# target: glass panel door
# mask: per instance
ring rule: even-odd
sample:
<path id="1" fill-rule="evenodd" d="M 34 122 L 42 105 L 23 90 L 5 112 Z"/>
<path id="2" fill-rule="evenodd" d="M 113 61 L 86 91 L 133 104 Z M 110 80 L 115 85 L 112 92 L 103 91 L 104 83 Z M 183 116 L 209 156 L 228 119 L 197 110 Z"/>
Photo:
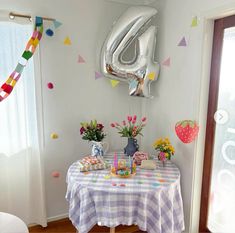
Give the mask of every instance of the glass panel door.
<path id="1" fill-rule="evenodd" d="M 211 179 L 211 184 L 209 198 L 208 220 L 207 224 L 209 231 L 217 233 L 226 233 L 235 232 L 235 221 L 234 217 L 235 205 L 235 27 L 225 28 L 224 31 L 221 64 L 219 87 L 218 102 L 217 111 L 215 112 L 214 119 L 216 123 L 213 153 L 213 157 Z"/>

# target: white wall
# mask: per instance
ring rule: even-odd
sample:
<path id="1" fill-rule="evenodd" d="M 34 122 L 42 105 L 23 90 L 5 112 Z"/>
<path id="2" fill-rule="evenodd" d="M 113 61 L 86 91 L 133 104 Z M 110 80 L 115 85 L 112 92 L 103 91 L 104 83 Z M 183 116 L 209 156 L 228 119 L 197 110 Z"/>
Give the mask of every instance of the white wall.
<path id="1" fill-rule="evenodd" d="M 182 180 L 182 191 L 185 215 L 186 232 L 198 233 L 198 213 L 200 205 L 200 196 L 203 154 L 204 138 L 206 119 L 206 112 L 208 97 L 208 87 L 211 44 L 212 24 L 204 19 L 212 17 L 216 18 L 216 11 L 219 16 L 233 13 L 234 7 L 229 6 L 235 1 L 229 0 L 199 0 L 195 1 L 191 0 L 159 0 L 158 6 L 161 10 L 160 25 L 158 33 L 158 61 L 164 61 L 167 57 L 171 57 L 171 67 L 167 68 L 162 66 L 159 80 L 156 84 L 152 86 L 152 91 L 156 97 L 152 100 L 142 100 L 142 111 L 147 113 L 150 123 L 147 127 L 148 133 L 143 143 L 146 149 L 153 153 L 153 149 L 149 149 L 156 137 L 169 136 L 176 149 L 176 154 L 173 160 L 181 170 Z M 175 122 L 185 119 L 190 119 L 197 120 L 200 125 L 200 133 L 197 141 L 188 145 L 181 143 L 174 131 Z M 178 47 L 177 45 L 184 35 L 188 43 L 188 47 Z M 193 16 L 198 16 L 198 27 L 192 28 L 190 26 Z"/>
<path id="2" fill-rule="evenodd" d="M 104 78 L 96 81 L 94 71 L 99 71 L 99 58 L 101 46 L 114 21 L 128 6 L 101 0 L 76 0 L 72 1 L 64 0 L 42 0 L 38 1 L 34 0 L 0 0 L 0 8 L 11 11 L 55 18 L 64 24 L 56 31 L 55 36 L 50 38 L 45 35 L 41 43 L 41 59 L 44 125 L 44 138 L 45 146 L 43 149 L 43 153 L 45 165 L 45 174 L 47 209 L 48 218 L 64 214 L 68 212 L 68 207 L 65 199 L 66 185 L 65 180 L 67 170 L 70 164 L 81 157 L 90 153 L 91 149 L 87 142 L 81 139 L 79 131 L 81 121 L 91 120 L 95 118 L 105 124 L 106 131 L 108 134 L 107 140 L 110 144 L 110 150 L 121 149 L 125 146 L 126 141 L 118 136 L 117 132 L 109 127 L 110 121 L 120 121 L 128 114 L 140 114 L 140 99 L 136 98 L 130 98 L 128 94 L 128 85 L 122 84 L 116 88 L 112 88 L 108 79 Z M 72 46 L 64 46 L 63 41 L 66 36 L 69 36 L 72 42 Z M 61 172 L 61 177 L 56 179 L 51 176 L 51 172 L 55 170 Z M 78 54 L 84 57 L 86 64 L 77 64 Z M 52 140 L 49 135 L 53 132 L 59 133 L 59 138 L 56 140 Z M 55 87 L 53 90 L 47 89 L 46 82 L 53 82 Z M 47 21 L 46 25 L 50 25 Z"/>
<path id="3" fill-rule="evenodd" d="M 75 1 L 57 0 L 42 0 L 38 1 L 32 0 L 0 0 L 1 9 L 44 16 L 53 17 L 64 23 L 58 30 L 53 38 L 44 37 L 41 44 L 41 58 L 44 116 L 44 134 L 45 146 L 43 152 L 45 164 L 45 172 L 47 207 L 48 217 L 64 214 L 68 211 L 66 202 L 64 198 L 66 187 L 65 179 L 67 168 L 74 161 L 91 151 L 88 144 L 79 136 L 79 122 L 96 118 L 105 123 L 108 134 L 111 150 L 122 148 L 125 144 L 125 140 L 120 139 L 116 132 L 108 127 L 111 120 L 120 120 L 128 113 L 132 114 L 147 115 L 149 119 L 143 142 L 144 149 L 152 153 L 151 145 L 157 137 L 169 136 L 177 151 L 173 161 L 179 166 L 182 176 L 182 192 L 184 201 L 186 232 L 189 232 L 190 219 L 192 215 L 191 203 L 193 199 L 192 186 L 196 161 L 196 144 L 185 145 L 181 143 L 174 133 L 174 127 L 177 120 L 190 119 L 199 120 L 200 109 L 199 105 L 202 71 L 203 22 L 200 18 L 206 11 L 234 1 L 230 0 L 200 0 L 196 1 L 190 0 L 161 0 L 153 5 L 159 9 L 158 24 L 157 60 L 162 61 L 170 55 L 172 64 L 170 68 L 162 67 L 159 80 L 152 85 L 152 92 L 155 98 L 150 100 L 128 97 L 128 86 L 123 84 L 116 88 L 112 89 L 107 79 L 94 80 L 94 72 L 99 69 L 99 52 L 106 35 L 112 24 L 128 6 L 102 0 L 79 0 Z M 201 135 L 200 145 L 203 145 L 203 127 L 205 127 L 205 110 L 200 117 Z M 189 43 L 188 47 L 176 47 L 182 36 L 186 36 Z M 195 28 L 190 28 L 191 19 L 195 14 L 199 16 L 199 25 Z M 202 104 L 206 105 L 207 80 L 203 80 L 204 96 Z M 63 46 L 63 39 L 68 35 L 72 41 L 72 46 Z M 59 179 L 52 178 L 50 173 L 54 170 L 58 170 L 62 174 Z M 77 57 L 79 53 L 86 59 L 86 64 L 77 64 Z M 48 90 L 45 84 L 50 81 L 56 86 L 53 90 Z M 52 132 L 59 133 L 59 139 L 53 140 L 49 137 Z M 121 142 L 119 146 L 115 141 Z"/>

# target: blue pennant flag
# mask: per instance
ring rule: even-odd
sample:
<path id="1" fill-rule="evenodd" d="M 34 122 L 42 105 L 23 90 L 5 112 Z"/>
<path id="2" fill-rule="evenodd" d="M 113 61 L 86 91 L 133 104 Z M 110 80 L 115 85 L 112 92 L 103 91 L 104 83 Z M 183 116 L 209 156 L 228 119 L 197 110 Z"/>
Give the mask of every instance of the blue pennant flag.
<path id="1" fill-rule="evenodd" d="M 62 24 L 62 23 L 56 20 L 54 20 L 53 23 L 55 28 L 57 28 L 61 26 Z"/>

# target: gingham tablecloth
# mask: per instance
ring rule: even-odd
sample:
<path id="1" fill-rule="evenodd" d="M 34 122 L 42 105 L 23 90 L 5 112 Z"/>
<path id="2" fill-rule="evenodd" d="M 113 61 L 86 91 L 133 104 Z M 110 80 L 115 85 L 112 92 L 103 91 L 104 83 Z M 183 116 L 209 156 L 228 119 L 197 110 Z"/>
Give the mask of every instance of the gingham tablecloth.
<path id="1" fill-rule="evenodd" d="M 140 229 L 149 233 L 181 233 L 184 229 L 184 219 L 183 208 L 180 185 L 180 174 L 179 170 L 172 162 L 168 161 L 164 168 L 158 161 L 157 170 L 143 170 L 137 167 L 137 174 L 133 178 L 123 179 L 110 176 L 109 170 L 102 170 L 85 173 L 79 172 L 77 161 L 70 166 L 67 175 L 67 189 L 66 198 L 69 202 L 69 218 L 80 233 L 87 233 L 96 224 L 111 227 L 115 227 L 119 225 L 131 225 L 136 224 Z M 105 159 L 111 161 L 113 155 L 108 155 Z"/>

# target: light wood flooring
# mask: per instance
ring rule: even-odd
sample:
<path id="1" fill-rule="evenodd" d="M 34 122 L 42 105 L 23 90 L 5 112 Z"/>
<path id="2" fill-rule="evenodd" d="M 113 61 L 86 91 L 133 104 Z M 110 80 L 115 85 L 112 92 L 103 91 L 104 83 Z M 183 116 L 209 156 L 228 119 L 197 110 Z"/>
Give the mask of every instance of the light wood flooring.
<path id="1" fill-rule="evenodd" d="M 31 233 L 72 233 L 76 233 L 76 229 L 73 226 L 69 219 L 63 219 L 61 220 L 60 220 L 48 223 L 48 227 L 44 228 L 40 226 L 29 227 L 29 231 Z M 119 226 L 115 229 L 115 233 L 143 233 L 143 231 L 140 231 L 137 226 Z M 92 233 L 106 233 L 110 232 L 110 229 L 108 227 L 104 227 L 96 226 L 89 232 Z"/>

